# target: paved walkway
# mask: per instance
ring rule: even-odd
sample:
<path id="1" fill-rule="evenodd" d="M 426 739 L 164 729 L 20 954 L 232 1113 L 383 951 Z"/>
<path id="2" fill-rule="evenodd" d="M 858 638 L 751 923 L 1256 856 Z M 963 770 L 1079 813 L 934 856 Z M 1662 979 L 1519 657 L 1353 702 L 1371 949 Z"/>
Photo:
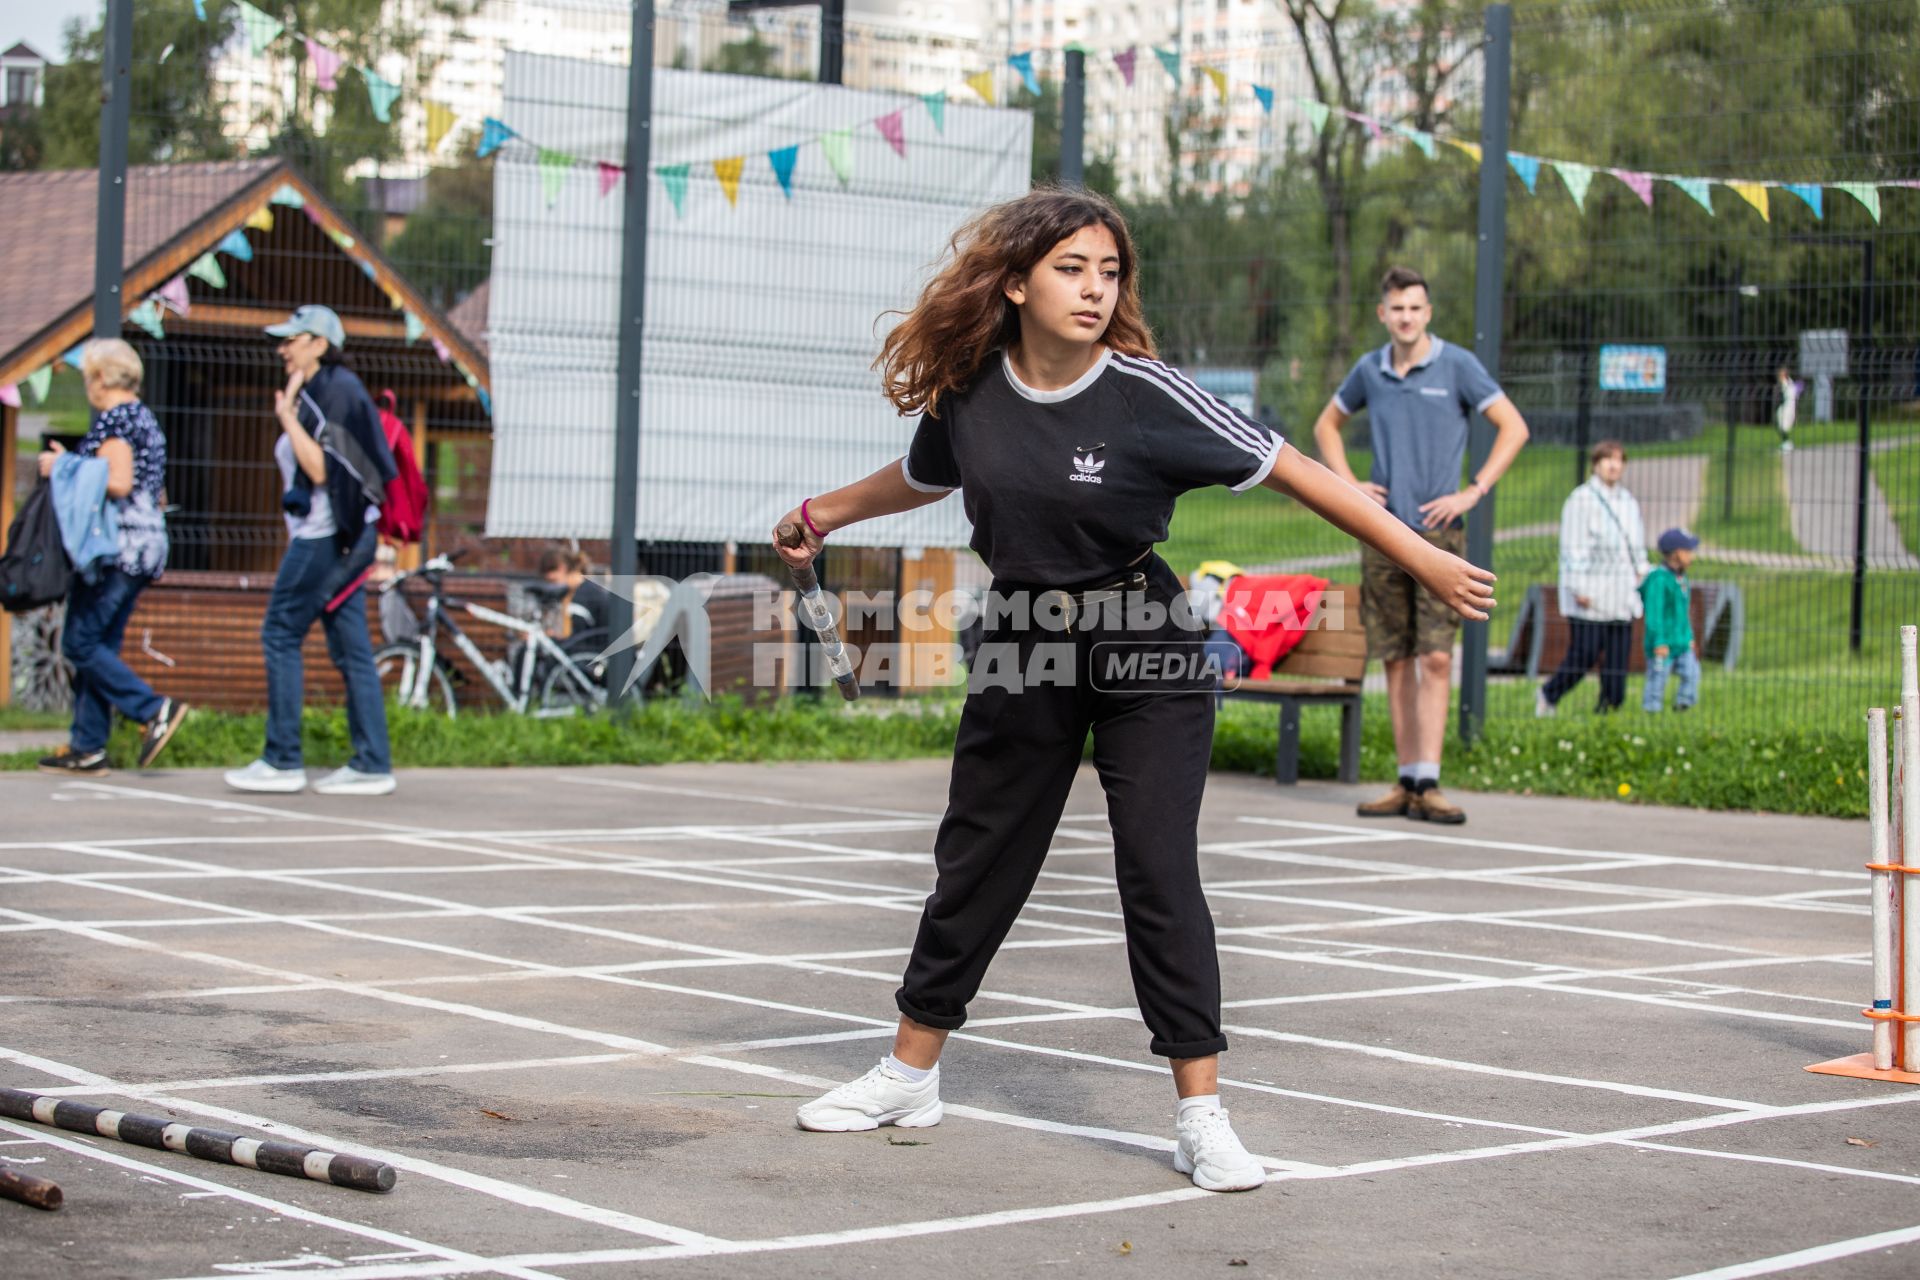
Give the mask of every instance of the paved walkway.
<path id="1" fill-rule="evenodd" d="M 1858 452 L 1854 445 L 1831 445 L 1799 449 L 1783 456 L 1793 535 L 1803 549 L 1814 556 L 1837 558 L 1851 564 L 1856 544 Z M 1920 559 L 1907 550 L 1882 490 L 1869 472 L 1868 489 L 1867 567 L 1874 569 L 1920 570 Z"/>

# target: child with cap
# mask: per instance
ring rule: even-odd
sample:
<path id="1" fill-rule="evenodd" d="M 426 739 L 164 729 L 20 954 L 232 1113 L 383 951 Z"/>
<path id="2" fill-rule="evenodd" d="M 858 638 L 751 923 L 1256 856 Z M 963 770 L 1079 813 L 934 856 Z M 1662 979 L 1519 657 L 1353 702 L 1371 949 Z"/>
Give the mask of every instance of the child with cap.
<path id="1" fill-rule="evenodd" d="M 1663 562 L 1643 578 L 1640 588 L 1644 603 L 1644 640 L 1647 668 L 1642 710 L 1661 712 L 1669 672 L 1678 677 L 1674 710 L 1683 712 L 1697 703 L 1700 671 L 1690 619 L 1688 569 L 1701 539 L 1682 528 L 1672 528 L 1661 534 L 1656 544 Z"/>

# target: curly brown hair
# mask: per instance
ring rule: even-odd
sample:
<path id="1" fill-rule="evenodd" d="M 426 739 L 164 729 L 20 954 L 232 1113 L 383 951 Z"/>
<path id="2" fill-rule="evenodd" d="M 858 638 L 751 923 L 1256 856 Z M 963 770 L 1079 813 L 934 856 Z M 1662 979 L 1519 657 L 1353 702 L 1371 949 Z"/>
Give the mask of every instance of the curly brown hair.
<path id="1" fill-rule="evenodd" d="M 1095 193 L 1073 188 L 1042 188 L 984 211 L 959 229 L 952 238 L 947 261 L 925 287 L 912 310 L 905 317 L 887 336 L 873 365 L 881 371 L 884 393 L 902 415 L 936 412 L 940 396 L 967 387 L 993 352 L 1019 340 L 1020 310 L 1004 295 L 1007 280 L 1033 270 L 1057 244 L 1089 226 L 1104 226 L 1114 237 L 1119 253 L 1119 297 L 1102 341 L 1117 353 L 1150 358 L 1157 354 L 1153 336 L 1143 317 L 1137 289 L 1136 252 L 1124 218 L 1111 202 Z"/>

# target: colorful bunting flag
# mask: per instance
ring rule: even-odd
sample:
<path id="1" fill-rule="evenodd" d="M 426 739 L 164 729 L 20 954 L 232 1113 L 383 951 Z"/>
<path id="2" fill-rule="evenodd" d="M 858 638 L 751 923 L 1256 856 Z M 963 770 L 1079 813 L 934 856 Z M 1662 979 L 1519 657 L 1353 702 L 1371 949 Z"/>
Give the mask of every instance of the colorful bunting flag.
<path id="1" fill-rule="evenodd" d="M 391 107 L 402 91 L 399 85 L 385 79 L 369 68 L 360 66 L 359 70 L 367 85 L 371 108 L 376 119 L 382 123 L 389 123 L 391 118 Z"/>
<path id="2" fill-rule="evenodd" d="M 1849 194 L 1865 208 L 1876 224 L 1881 221 L 1881 208 L 1879 190 L 1874 184 L 1853 182 L 1827 184 L 1835 189 Z"/>
<path id="3" fill-rule="evenodd" d="M 400 310 L 404 308 L 404 301 L 398 290 L 389 285 L 383 285 L 382 287 L 391 309 Z"/>
<path id="4" fill-rule="evenodd" d="M 269 203 L 285 207 L 300 208 L 305 208 L 305 200 L 299 191 L 290 185 L 282 183 L 269 198 Z"/>
<path id="5" fill-rule="evenodd" d="M 1816 219 L 1823 219 L 1823 190 L 1818 184 L 1782 183 L 1782 189 L 1795 195 L 1811 209 Z"/>
<path id="6" fill-rule="evenodd" d="M 1479 144 L 1469 141 L 1449 137 L 1441 139 L 1470 157 L 1476 165 L 1481 164 L 1483 153 L 1482 148 Z"/>
<path id="7" fill-rule="evenodd" d="M 902 112 L 898 110 L 875 119 L 874 124 L 901 158 L 907 155 L 904 138 Z"/>
<path id="8" fill-rule="evenodd" d="M 62 360 L 71 367 L 77 370 L 81 368 L 81 362 L 87 343 L 84 341 L 77 344 L 63 355 Z"/>
<path id="9" fill-rule="evenodd" d="M 1677 177 L 1668 179 L 1684 191 L 1711 215 L 1714 214 L 1711 193 L 1711 183 L 1708 179 Z"/>
<path id="10" fill-rule="evenodd" d="M 314 69 L 316 86 L 331 93 L 337 89 L 336 73 L 345 61 L 340 55 L 326 48 L 310 37 L 304 37 L 306 51 Z"/>
<path id="11" fill-rule="evenodd" d="M 178 314 L 184 316 L 190 312 L 190 299 L 184 275 L 179 275 L 166 282 L 161 288 L 155 291 L 154 297 L 164 303 Z"/>
<path id="12" fill-rule="evenodd" d="M 44 403 L 49 393 L 52 371 L 51 364 L 41 367 L 25 379 L 25 384 L 33 394 L 36 403 Z"/>
<path id="13" fill-rule="evenodd" d="M 1633 190 L 1647 208 L 1651 208 L 1653 203 L 1653 178 L 1650 173 L 1617 169 L 1606 170 Z"/>
<path id="14" fill-rule="evenodd" d="M 216 247 L 217 251 L 224 252 L 243 262 L 252 261 L 253 251 L 250 243 L 242 230 L 236 229 L 222 239 Z"/>
<path id="15" fill-rule="evenodd" d="M 738 187 L 746 159 L 743 155 L 713 161 L 713 169 L 731 206 L 737 206 Z"/>
<path id="16" fill-rule="evenodd" d="M 624 166 L 602 160 L 596 162 L 600 197 L 604 198 L 619 182 L 625 171 Z"/>
<path id="17" fill-rule="evenodd" d="M 212 252 L 203 254 L 188 267 L 186 274 L 202 280 L 217 289 L 224 289 L 227 283 L 225 274 Z"/>
<path id="18" fill-rule="evenodd" d="M 1380 121 L 1370 116 L 1352 112 L 1346 112 L 1349 117 L 1362 123 L 1367 129 L 1373 142 L 1377 143 L 1385 141 L 1385 135 Z"/>
<path id="19" fill-rule="evenodd" d="M 1536 186 L 1540 164 L 1539 158 L 1518 152 L 1509 152 L 1508 158 L 1511 166 L 1521 179 L 1530 194 L 1534 194 Z"/>
<path id="20" fill-rule="evenodd" d="M 431 100 L 425 100 L 426 131 L 426 146 L 429 153 L 437 150 L 441 142 L 457 123 L 458 117 L 452 109 L 441 103 Z"/>
<path id="21" fill-rule="evenodd" d="M 1033 68 L 1031 50 L 1009 56 L 1008 62 L 1020 76 L 1029 93 L 1037 97 L 1041 95 L 1041 89 Z"/>
<path id="22" fill-rule="evenodd" d="M 17 384 L 9 383 L 0 385 L 0 403 L 15 408 L 21 407 L 21 399 Z"/>
<path id="23" fill-rule="evenodd" d="M 1435 137 L 1430 131 L 1421 130 L 1402 124 L 1394 124 L 1394 129 L 1421 150 L 1427 158 L 1432 159 L 1436 153 Z"/>
<path id="24" fill-rule="evenodd" d="M 410 311 L 405 311 L 403 318 L 405 339 L 408 344 L 416 342 L 424 334 L 425 328 L 424 324 L 418 316 Z"/>
<path id="25" fill-rule="evenodd" d="M 799 152 L 799 146 L 795 145 L 770 151 L 768 155 L 772 169 L 788 199 L 792 198 L 792 176 Z"/>
<path id="26" fill-rule="evenodd" d="M 1331 115 L 1330 109 L 1327 105 L 1313 99 L 1297 99 L 1299 103 L 1307 113 L 1316 133 L 1323 132 Z"/>
<path id="27" fill-rule="evenodd" d="M 251 213 L 242 225 L 247 228 L 260 230 L 264 233 L 272 231 L 274 224 L 274 216 L 270 205 L 263 205 Z"/>
<path id="28" fill-rule="evenodd" d="M 1130 47 L 1113 55 L 1114 64 L 1119 69 L 1126 87 L 1132 87 L 1134 82 L 1136 62 L 1138 52 L 1137 47 Z"/>
<path id="29" fill-rule="evenodd" d="M 1264 113 L 1271 115 L 1274 101 L 1274 91 L 1271 87 L 1254 85 L 1252 90 L 1260 104 Z"/>
<path id="30" fill-rule="evenodd" d="M 492 413 L 491 397 L 488 391 L 483 387 L 475 386 L 475 393 L 484 413 L 491 417 Z"/>
<path id="31" fill-rule="evenodd" d="M 944 133 L 944 109 L 946 105 L 946 96 L 943 91 L 922 95 L 922 100 L 935 124 L 937 133 Z"/>
<path id="32" fill-rule="evenodd" d="M 204 7 L 204 0 L 193 0 L 193 5 L 196 17 L 199 21 L 206 22 L 206 15 Z"/>
<path id="33" fill-rule="evenodd" d="M 451 352 L 444 342 L 438 336 L 431 338 L 431 346 L 439 360 L 443 363 L 451 361 Z"/>
<path id="34" fill-rule="evenodd" d="M 993 85 L 993 72 L 989 70 L 984 70 L 966 78 L 966 83 L 989 105 L 993 105 L 995 101 Z"/>
<path id="35" fill-rule="evenodd" d="M 684 200 L 691 166 L 685 163 L 659 167 L 657 171 L 665 186 L 678 216 L 684 214 Z"/>
<path id="36" fill-rule="evenodd" d="M 1769 202 L 1767 189 L 1764 184 L 1748 181 L 1731 181 L 1726 184 L 1758 211 L 1763 220 L 1770 222 Z"/>
<path id="37" fill-rule="evenodd" d="M 275 18 L 243 0 L 239 0 L 237 5 L 244 29 L 247 34 L 251 56 L 258 57 L 284 30 L 284 24 Z"/>
<path id="38" fill-rule="evenodd" d="M 821 135 L 820 141 L 826 158 L 844 188 L 849 183 L 852 171 L 851 130 L 834 130 Z"/>
<path id="39" fill-rule="evenodd" d="M 1578 209 L 1584 211 L 1584 200 L 1588 192 L 1594 172 L 1592 168 L 1583 164 L 1567 161 L 1553 161 L 1553 165 L 1570 195 L 1574 200 Z"/>
<path id="40" fill-rule="evenodd" d="M 364 276 L 370 281 L 376 281 L 376 271 L 371 261 L 362 259 L 358 261 L 359 268 Z"/>
<path id="41" fill-rule="evenodd" d="M 1225 103 L 1229 94 L 1228 78 L 1222 69 L 1212 66 L 1201 66 L 1200 68 L 1212 81 L 1218 91 L 1221 102 Z"/>
<path id="42" fill-rule="evenodd" d="M 1177 85 L 1181 82 L 1180 67 L 1180 57 L 1177 51 L 1167 50 L 1154 46 L 1153 51 L 1162 66 Z"/>
<path id="43" fill-rule="evenodd" d="M 328 228 L 326 233 L 331 240 L 343 250 L 352 251 L 356 242 L 352 236 L 338 229 Z"/>
<path id="44" fill-rule="evenodd" d="M 325 230 L 325 223 L 318 209 L 309 205 L 302 205 L 302 212 L 311 224 L 317 228 Z"/>
<path id="45" fill-rule="evenodd" d="M 545 204 L 550 208 L 557 202 L 563 188 L 566 177 L 574 163 L 574 158 L 569 154 L 546 148 L 539 148 L 537 152 L 538 172 Z"/>
<path id="46" fill-rule="evenodd" d="M 491 117 L 484 117 L 481 138 L 476 149 L 476 158 L 484 158 L 496 150 L 508 140 L 519 136 L 515 131 L 502 122 Z"/>
<path id="47" fill-rule="evenodd" d="M 144 330 L 157 340 L 165 337 L 161 312 L 152 299 L 147 299 L 138 304 L 127 316 L 127 322 Z"/>

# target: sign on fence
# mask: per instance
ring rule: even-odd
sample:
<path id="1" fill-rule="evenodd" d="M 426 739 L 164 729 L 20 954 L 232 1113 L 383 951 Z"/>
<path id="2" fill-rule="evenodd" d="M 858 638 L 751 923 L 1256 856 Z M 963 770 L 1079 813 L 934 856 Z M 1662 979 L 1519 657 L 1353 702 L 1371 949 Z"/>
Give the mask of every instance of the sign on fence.
<path id="1" fill-rule="evenodd" d="M 1605 391 L 1660 393 L 1665 391 L 1667 354 L 1663 346 L 1602 345 L 1599 355 L 1599 386 Z"/>

